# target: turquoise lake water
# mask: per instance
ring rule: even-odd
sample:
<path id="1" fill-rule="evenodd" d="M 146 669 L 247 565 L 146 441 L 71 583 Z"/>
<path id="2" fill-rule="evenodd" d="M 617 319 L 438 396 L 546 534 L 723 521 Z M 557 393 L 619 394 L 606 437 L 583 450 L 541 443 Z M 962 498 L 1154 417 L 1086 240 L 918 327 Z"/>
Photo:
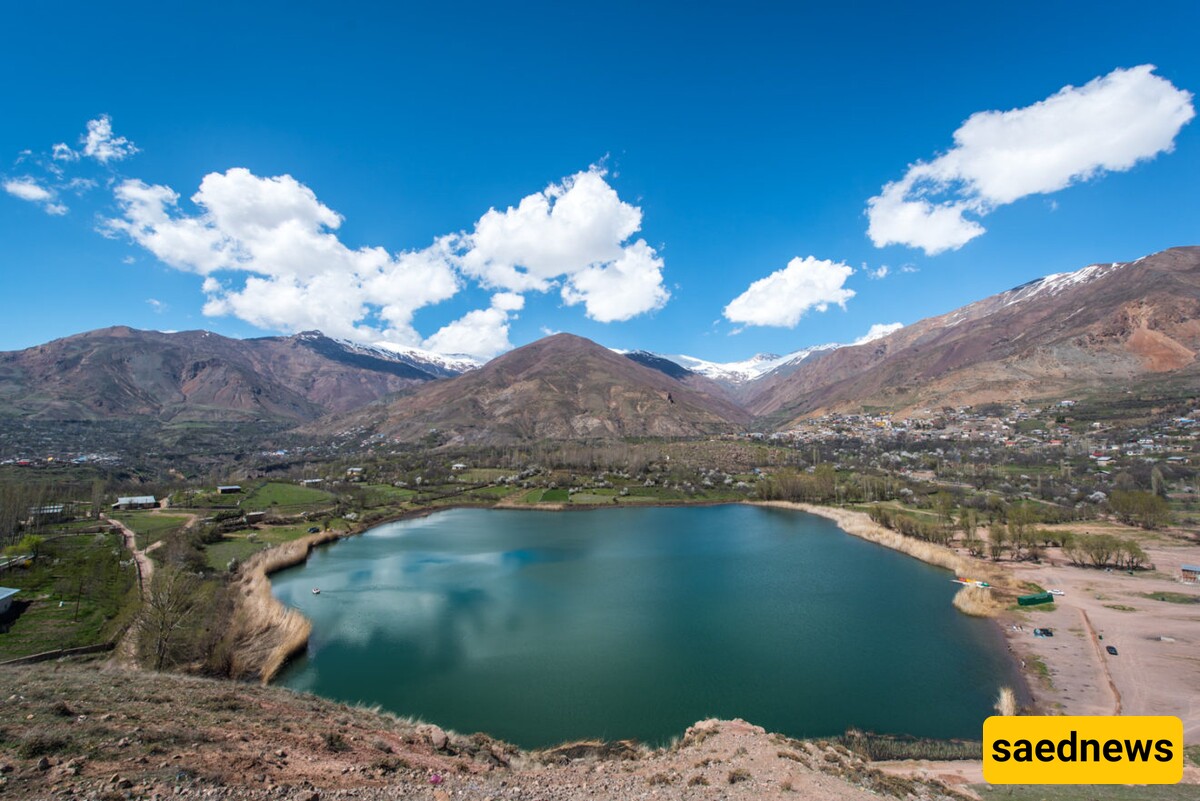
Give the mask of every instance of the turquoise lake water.
<path id="1" fill-rule="evenodd" d="M 832 522 L 805 513 L 741 505 L 726 506 L 622 509 L 559 513 L 499 510 L 453 510 L 382 526 L 314 552 L 307 564 L 272 576 L 275 595 L 314 621 L 308 653 L 287 667 L 276 683 L 338 700 L 373 704 L 466 733 L 481 731 L 529 748 L 588 736 L 662 743 L 703 717 L 739 717 L 793 737 L 834 735 L 851 726 L 879 732 L 978 739 L 999 685 L 1015 681 L 1001 638 L 990 623 L 954 611 L 952 574 L 843 533 Z"/>

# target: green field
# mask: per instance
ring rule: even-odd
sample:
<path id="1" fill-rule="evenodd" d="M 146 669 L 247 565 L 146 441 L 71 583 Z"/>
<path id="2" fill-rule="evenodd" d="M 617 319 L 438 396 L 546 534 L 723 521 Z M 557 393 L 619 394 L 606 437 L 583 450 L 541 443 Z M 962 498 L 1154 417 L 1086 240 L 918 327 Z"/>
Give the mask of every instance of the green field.
<path id="1" fill-rule="evenodd" d="M 269 482 L 255 489 L 241 503 L 241 508 L 247 511 L 264 510 L 273 507 L 278 507 L 299 511 L 303 508 L 321 506 L 331 502 L 333 496 L 326 491 L 298 485 L 273 482 Z"/>
<path id="2" fill-rule="evenodd" d="M 220 541 L 206 545 L 204 549 L 207 562 L 211 568 L 221 571 L 226 569 L 231 559 L 243 562 L 253 554 L 278 544 L 294 540 L 307 535 L 310 527 L 317 527 L 310 522 L 292 525 L 280 526 L 266 526 L 256 529 L 245 529 L 225 534 Z"/>
<path id="3" fill-rule="evenodd" d="M 364 505 L 369 508 L 376 506 L 395 504 L 402 504 L 410 500 L 418 494 L 415 490 L 384 484 L 363 485 Z"/>
<path id="4" fill-rule="evenodd" d="M 111 517 L 122 522 L 135 532 L 138 550 L 144 550 L 152 544 L 165 538 L 172 533 L 182 528 L 188 518 L 184 516 L 161 514 L 146 512 L 124 512 L 112 514 Z"/>
<path id="5" fill-rule="evenodd" d="M 473 490 L 467 494 L 471 497 L 477 497 L 483 499 L 499 500 L 518 491 L 516 489 L 505 486 L 493 486 L 491 487 L 484 487 Z"/>
<path id="6" fill-rule="evenodd" d="M 497 468 L 474 468 L 460 471 L 456 474 L 460 480 L 470 483 L 485 483 L 494 481 L 507 475 L 510 475 L 513 471 Z"/>
<path id="7" fill-rule="evenodd" d="M 137 607 L 137 585 L 136 572 L 118 534 L 104 533 L 64 537 L 46 541 L 32 566 L 5 571 L 0 577 L 2 585 L 22 590 L 15 598 L 13 607 L 0 629 L 7 628 L 0 636 L 0 660 L 61 648 L 75 647 L 103 642 L 115 635 Z"/>
<path id="8" fill-rule="evenodd" d="M 574 504 L 589 505 L 602 504 L 612 504 L 616 496 L 616 491 L 612 490 L 591 490 L 593 491 L 579 492 L 571 496 L 571 502 Z"/>

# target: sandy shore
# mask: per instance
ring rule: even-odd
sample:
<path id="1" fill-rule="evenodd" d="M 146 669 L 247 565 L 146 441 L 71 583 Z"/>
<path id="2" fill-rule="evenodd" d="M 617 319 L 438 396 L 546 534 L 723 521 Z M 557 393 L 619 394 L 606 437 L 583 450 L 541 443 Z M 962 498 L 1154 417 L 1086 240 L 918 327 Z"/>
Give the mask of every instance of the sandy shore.
<path id="1" fill-rule="evenodd" d="M 803 511 L 830 519 L 848 533 L 966 575 L 984 577 L 1014 589 L 1027 582 L 1065 591 L 1054 605 L 1001 613 L 996 619 L 1025 683 L 1030 705 L 1040 714 L 1087 715 L 1174 715 L 1182 718 L 1186 743 L 1200 742 L 1200 604 L 1174 604 L 1144 597 L 1152 592 L 1200 593 L 1200 587 L 1179 584 L 1179 564 L 1200 562 L 1200 547 L 1159 535 L 1123 528 L 1115 533 L 1140 539 L 1157 569 L 1131 574 L 1072 566 L 1058 549 L 1049 549 L 1043 563 L 985 561 L 907 538 L 874 523 L 864 512 L 789 502 L 765 502 L 760 505 Z M 1056 633 L 1052 638 L 1033 637 L 1034 628 L 1049 627 Z M 1104 650 L 1108 644 L 1119 649 L 1115 657 Z"/>
<path id="2" fill-rule="evenodd" d="M 1164 543 L 1145 547 L 1158 570 L 1128 573 L 1075 567 L 1054 548 L 1042 564 L 1016 563 L 1010 568 L 1021 580 L 1064 591 L 1052 610 L 1017 613 L 1007 624 L 1023 626 L 1022 631 L 1005 630 L 1013 649 L 1027 663 L 1039 705 L 1049 714 L 1086 715 L 1177 715 L 1184 723 L 1186 743 L 1200 742 L 1200 604 L 1177 604 L 1146 598 L 1148 593 L 1169 592 L 1200 596 L 1200 587 L 1182 585 L 1174 579 L 1181 561 L 1199 561 L 1200 547 Z M 1034 626 L 1053 628 L 1054 638 L 1033 638 Z M 1044 679 L 1034 666 L 1037 660 L 1046 666 Z M 1119 653 L 1113 657 L 1103 649 L 1112 644 Z"/>

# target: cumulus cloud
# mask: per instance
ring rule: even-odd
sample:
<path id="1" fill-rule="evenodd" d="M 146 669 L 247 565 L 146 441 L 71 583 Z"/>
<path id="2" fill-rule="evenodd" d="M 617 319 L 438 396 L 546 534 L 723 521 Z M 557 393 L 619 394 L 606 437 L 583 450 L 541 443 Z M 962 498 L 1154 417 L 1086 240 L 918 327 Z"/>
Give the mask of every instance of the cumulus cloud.
<path id="1" fill-rule="evenodd" d="M 509 338 L 509 324 L 514 314 L 524 307 L 524 296 L 515 293 L 501 292 L 492 296 L 490 308 L 470 311 L 462 317 L 446 325 L 424 341 L 423 348 L 445 354 L 464 354 L 485 359 L 489 359 L 512 348 Z"/>
<path id="2" fill-rule="evenodd" d="M 802 259 L 798 257 L 791 260 L 786 267 L 752 283 L 747 290 L 729 303 L 724 310 L 725 319 L 748 325 L 794 327 L 810 308 L 824 313 L 830 304 L 842 306 L 855 295 L 855 291 L 844 288 L 844 282 L 855 272 L 848 264 L 808 256 Z"/>
<path id="3" fill-rule="evenodd" d="M 886 184 L 879 195 L 868 200 L 869 236 L 877 248 L 896 243 L 922 249 L 930 255 L 961 247 L 986 231 L 976 219 L 999 207 L 1033 194 L 1048 194 L 1109 172 L 1129 170 L 1138 163 L 1173 149 L 1175 136 L 1195 115 L 1190 93 L 1153 74 L 1153 64 L 1116 70 L 1081 87 L 1067 86 L 1048 98 L 1026 107 L 1005 111 L 984 111 L 971 115 L 954 134 L 954 147 L 931 161 L 914 163 L 900 180 Z"/>
<path id="4" fill-rule="evenodd" d="M 857 345 L 868 343 L 886 336 L 904 327 L 902 323 L 897 322 L 895 323 L 876 323 L 871 326 L 867 333 L 855 340 L 852 344 Z"/>
<path id="5" fill-rule="evenodd" d="M 3 186 L 6 192 L 20 199 L 32 202 L 43 202 L 53 198 L 53 193 L 43 187 L 31 178 L 23 178 L 7 180 Z"/>
<path id="6" fill-rule="evenodd" d="M 508 325 L 525 304 L 522 292 L 558 289 L 566 305 L 582 304 L 588 317 L 605 322 L 623 320 L 661 307 L 670 296 L 662 283 L 663 259 L 642 239 L 632 239 L 641 226 L 641 210 L 622 201 L 596 166 L 546 188 L 504 211 L 489 210 L 469 230 L 440 237 L 424 250 L 391 253 L 380 247 L 349 248 L 336 236 L 343 217 L 319 201 L 313 191 L 289 175 L 262 178 L 241 167 L 205 176 L 191 200 L 198 212 L 182 209 L 180 195 L 171 188 L 130 178 L 113 189 L 121 215 L 101 223 L 102 234 L 128 237 L 174 268 L 204 276 L 205 315 L 232 315 L 263 328 L 291 331 L 318 328 L 334 336 L 424 346 L 438 351 L 490 356 L 509 348 Z M 454 296 L 466 278 L 496 291 L 488 308 L 472 311 L 423 340 L 411 324 L 416 310 Z"/>
<path id="7" fill-rule="evenodd" d="M 27 177 L 6 180 L 3 184 L 3 188 L 8 194 L 25 201 L 40 204 L 46 213 L 56 216 L 64 215 L 69 210 L 66 206 L 56 201 L 56 192 L 41 185 L 37 180 Z"/>
<path id="8" fill-rule="evenodd" d="M 317 328 L 331 335 L 359 339 L 381 339 L 411 346 L 421 341 L 411 324 L 413 313 L 421 307 L 447 299 L 458 291 L 459 283 L 448 260 L 448 243 L 440 240 L 425 250 L 391 254 L 381 247 L 348 248 L 334 234 L 343 218 L 320 202 L 311 190 L 290 176 L 261 178 L 242 168 L 207 175 L 191 200 L 201 212 L 190 216 L 179 209 L 179 195 L 168 187 L 130 179 L 116 186 L 115 195 L 123 216 L 105 221 L 103 232 L 126 235 L 172 267 L 206 276 L 203 288 L 209 298 L 203 310 L 209 316 L 232 314 L 257 326 L 291 331 Z"/>
<path id="9" fill-rule="evenodd" d="M 570 276 L 560 291 L 566 305 L 584 304 L 587 316 L 601 322 L 621 321 L 664 306 L 670 294 L 662 285 L 663 260 L 641 239 L 624 249 L 620 257 L 609 263 L 589 266 Z"/>
<path id="10" fill-rule="evenodd" d="M 79 160 L 80 154 L 64 143 L 58 143 L 52 146 L 52 158 L 57 161 L 63 161 L 70 162 Z"/>
<path id="11" fill-rule="evenodd" d="M 663 261 L 643 239 L 628 242 L 641 227 L 642 210 L 621 200 L 615 190 L 607 183 L 604 169 L 593 167 L 522 199 L 518 205 L 502 211 L 491 209 L 476 222 L 473 231 L 459 238 L 461 270 L 486 286 L 513 291 L 547 291 L 558 285 L 563 301 L 569 305 L 583 303 L 588 317 L 604 322 L 624 320 L 662 307 L 670 297 L 662 282 Z"/>
<path id="12" fill-rule="evenodd" d="M 82 154 L 105 164 L 111 161 L 120 161 L 140 151 L 129 139 L 114 134 L 110 117 L 105 113 L 98 118 L 88 121 L 86 133 L 81 140 L 84 146 Z M 70 149 L 61 144 L 54 147 L 55 158 L 63 158 L 71 160 Z M 73 158 L 79 158 L 77 154 Z"/>
<path id="13" fill-rule="evenodd" d="M 874 270 L 867 268 L 864 263 L 863 269 L 867 276 L 873 280 L 882 280 L 890 273 L 890 269 L 888 265 L 882 265 Z"/>

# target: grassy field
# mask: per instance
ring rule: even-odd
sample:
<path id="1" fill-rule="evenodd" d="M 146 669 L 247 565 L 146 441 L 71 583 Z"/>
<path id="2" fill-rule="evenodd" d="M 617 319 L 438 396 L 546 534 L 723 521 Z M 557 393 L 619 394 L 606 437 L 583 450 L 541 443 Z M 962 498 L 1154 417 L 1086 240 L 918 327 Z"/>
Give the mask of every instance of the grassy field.
<path id="1" fill-rule="evenodd" d="M 391 486 L 387 484 L 363 485 L 364 499 L 365 505 L 369 507 L 392 504 L 400 504 L 409 501 L 417 495 L 417 491 L 411 489 Z"/>
<path id="2" fill-rule="evenodd" d="M 242 562 L 255 553 L 281 543 L 295 540 L 308 534 L 308 529 L 314 527 L 312 523 L 278 526 L 264 526 L 257 529 L 246 529 L 225 534 L 221 541 L 205 545 L 205 556 L 211 568 L 224 571 L 232 558 Z"/>
<path id="3" fill-rule="evenodd" d="M 1200 595 L 1185 593 L 1163 591 L 1144 594 L 1143 597 L 1158 601 L 1179 604 L 1200 604 Z"/>
<path id="4" fill-rule="evenodd" d="M 503 486 L 494 486 L 492 487 L 485 487 L 470 491 L 467 495 L 483 499 L 491 499 L 498 500 L 520 491 L 514 488 Z"/>
<path id="5" fill-rule="evenodd" d="M 485 483 L 494 481 L 507 475 L 511 475 L 513 471 L 499 468 L 474 468 L 458 472 L 457 475 L 460 479 L 469 483 Z"/>
<path id="6" fill-rule="evenodd" d="M 298 485 L 273 482 L 269 482 L 252 491 L 241 503 L 241 507 L 247 511 L 264 510 L 273 507 L 280 507 L 296 511 L 306 507 L 320 506 L 332 502 L 332 495 L 326 491 Z"/>
<path id="7" fill-rule="evenodd" d="M 41 553 L 32 566 L 6 571 L 0 579 L 5 586 L 21 589 L 12 609 L 0 625 L 0 660 L 61 648 L 76 647 L 106 641 L 129 619 L 137 605 L 136 572 L 131 562 L 121 563 L 126 557 L 119 534 L 104 533 L 82 535 L 52 540 L 43 544 Z"/>
<path id="8" fill-rule="evenodd" d="M 148 512 L 124 512 L 110 515 L 115 519 L 119 520 L 135 532 L 138 550 L 143 550 L 153 543 L 161 540 L 183 527 L 188 518 L 184 516 L 161 514 L 156 514 Z"/>

